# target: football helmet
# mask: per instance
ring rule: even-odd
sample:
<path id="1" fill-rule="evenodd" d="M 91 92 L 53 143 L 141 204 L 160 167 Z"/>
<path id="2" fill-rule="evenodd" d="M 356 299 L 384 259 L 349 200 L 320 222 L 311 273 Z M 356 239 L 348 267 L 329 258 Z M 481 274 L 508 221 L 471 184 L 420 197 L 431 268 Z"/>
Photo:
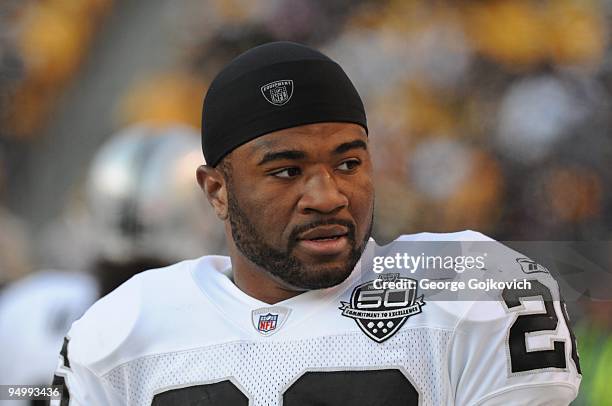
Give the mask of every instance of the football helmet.
<path id="1" fill-rule="evenodd" d="M 135 125 L 119 132 L 106 142 L 96 155 L 90 170 L 86 187 L 89 211 L 99 247 L 99 257 L 116 262 L 126 262 L 141 258 L 156 258 L 167 261 L 175 261 L 218 252 L 224 247 L 223 223 L 217 219 L 196 182 L 195 173 L 197 167 L 204 163 L 201 150 L 199 133 L 194 128 L 183 126 L 167 126 Z"/>

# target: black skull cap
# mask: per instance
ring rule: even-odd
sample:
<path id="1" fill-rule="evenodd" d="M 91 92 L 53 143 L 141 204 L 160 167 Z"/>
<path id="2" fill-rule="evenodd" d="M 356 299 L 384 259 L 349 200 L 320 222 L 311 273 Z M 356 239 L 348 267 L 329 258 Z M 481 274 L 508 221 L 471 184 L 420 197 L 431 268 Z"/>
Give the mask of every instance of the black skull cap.
<path id="1" fill-rule="evenodd" d="M 216 166 L 222 158 L 238 147 L 258 137 L 275 131 L 307 124 L 326 122 L 343 122 L 359 124 L 368 132 L 365 110 L 359 94 L 342 68 L 327 56 L 312 48 L 292 42 L 272 42 L 255 47 L 238 56 L 222 69 L 211 83 L 204 101 L 202 117 L 202 146 L 207 165 Z"/>

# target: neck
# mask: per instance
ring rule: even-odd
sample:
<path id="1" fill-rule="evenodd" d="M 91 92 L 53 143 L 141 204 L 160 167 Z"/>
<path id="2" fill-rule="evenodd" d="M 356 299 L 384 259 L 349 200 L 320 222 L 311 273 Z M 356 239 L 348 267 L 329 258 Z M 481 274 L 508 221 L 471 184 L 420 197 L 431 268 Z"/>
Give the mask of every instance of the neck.
<path id="1" fill-rule="evenodd" d="M 276 279 L 267 271 L 254 264 L 244 257 L 235 247 L 231 247 L 230 254 L 232 264 L 233 282 L 238 288 L 251 297 L 269 304 L 274 304 L 298 295 L 304 292 L 292 289 Z"/>

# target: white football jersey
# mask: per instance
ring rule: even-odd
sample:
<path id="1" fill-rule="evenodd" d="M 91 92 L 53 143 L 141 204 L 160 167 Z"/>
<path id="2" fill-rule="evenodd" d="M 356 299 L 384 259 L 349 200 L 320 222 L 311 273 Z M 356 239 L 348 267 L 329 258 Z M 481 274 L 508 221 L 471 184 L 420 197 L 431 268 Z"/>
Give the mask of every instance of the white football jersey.
<path id="1" fill-rule="evenodd" d="M 94 278 L 83 273 L 55 271 L 39 271 L 9 285 L 0 297 L 0 385 L 50 385 L 57 365 L 57 353 L 61 350 L 62 342 L 72 323 L 80 317 L 98 298 L 97 285 Z M 0 400 L 0 405 L 16 406 L 23 403 L 13 400 Z"/>
<path id="2" fill-rule="evenodd" d="M 542 280 L 531 294 L 514 290 L 499 292 L 499 300 L 474 300 L 452 301 L 430 300 L 417 289 L 372 289 L 376 274 L 364 275 L 361 261 L 346 281 L 332 288 L 310 291 L 272 305 L 247 296 L 227 276 L 232 266 L 228 257 L 207 256 L 161 269 L 141 273 L 98 302 L 71 328 L 59 361 L 55 383 L 65 385 L 63 400 L 54 402 L 57 406 L 170 405 L 244 405 L 259 406 L 332 405 L 567 405 L 576 396 L 580 380 L 574 342 L 560 303 L 556 284 L 545 271 L 536 276 Z M 491 240 L 478 233 L 469 231 L 449 234 L 419 234 L 401 237 L 397 242 Z M 517 270 L 516 253 L 505 247 Z M 523 301 L 526 296 L 539 296 L 543 300 Z"/>

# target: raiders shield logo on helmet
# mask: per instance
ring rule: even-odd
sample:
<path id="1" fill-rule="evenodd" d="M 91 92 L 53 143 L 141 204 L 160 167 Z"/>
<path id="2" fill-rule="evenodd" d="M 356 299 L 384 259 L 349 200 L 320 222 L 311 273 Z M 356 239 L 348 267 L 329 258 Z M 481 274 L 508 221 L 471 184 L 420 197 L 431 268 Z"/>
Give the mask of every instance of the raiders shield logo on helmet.
<path id="1" fill-rule="evenodd" d="M 293 80 L 278 80 L 267 84 L 261 87 L 261 91 L 266 100 L 270 103 L 277 106 L 281 106 L 287 103 L 291 99 L 293 92 Z"/>
<path id="2" fill-rule="evenodd" d="M 377 342 L 381 343 L 394 335 L 406 321 L 409 317 L 421 313 L 424 305 L 423 295 L 417 297 L 417 281 L 413 279 L 402 277 L 395 273 L 390 279 L 387 275 L 381 275 L 381 278 L 361 284 L 354 289 L 351 295 L 350 303 L 346 302 L 341 302 L 342 315 L 354 319 L 359 327 L 368 337 Z M 395 286 L 393 289 L 383 288 L 382 281 L 393 281 Z"/>

